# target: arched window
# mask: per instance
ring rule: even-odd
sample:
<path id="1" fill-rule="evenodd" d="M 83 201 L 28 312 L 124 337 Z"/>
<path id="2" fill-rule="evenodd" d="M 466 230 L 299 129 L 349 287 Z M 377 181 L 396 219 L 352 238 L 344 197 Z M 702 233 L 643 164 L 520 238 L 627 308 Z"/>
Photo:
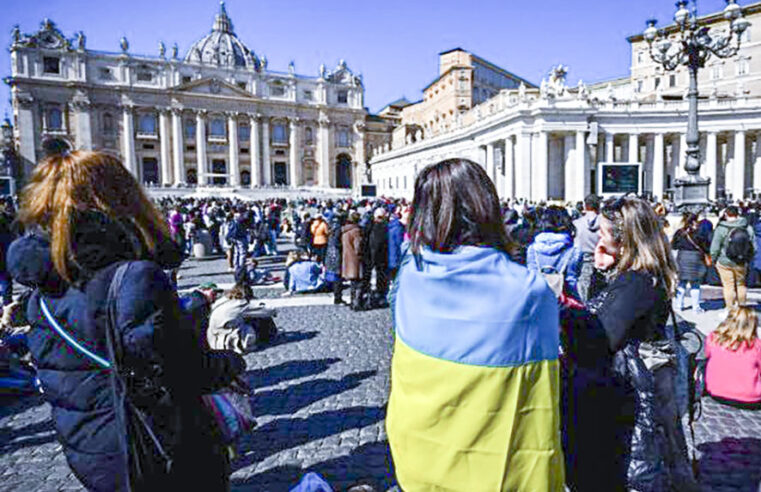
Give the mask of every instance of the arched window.
<path id="1" fill-rule="evenodd" d="M 313 143 L 313 132 L 311 128 L 307 127 L 305 130 L 305 141 L 306 145 L 312 145 Z"/>
<path id="2" fill-rule="evenodd" d="M 139 123 L 139 133 L 143 134 L 154 135 L 156 134 L 156 120 L 155 115 L 151 114 L 145 114 L 140 116 Z"/>
<path id="3" fill-rule="evenodd" d="M 51 108 L 48 112 L 47 125 L 48 123 L 48 130 L 63 130 L 63 119 L 61 110 L 58 108 Z"/>
<path id="4" fill-rule="evenodd" d="M 225 129 L 225 121 L 220 118 L 216 118 L 211 120 L 209 128 L 209 135 L 212 137 L 225 137 L 226 134 Z"/>

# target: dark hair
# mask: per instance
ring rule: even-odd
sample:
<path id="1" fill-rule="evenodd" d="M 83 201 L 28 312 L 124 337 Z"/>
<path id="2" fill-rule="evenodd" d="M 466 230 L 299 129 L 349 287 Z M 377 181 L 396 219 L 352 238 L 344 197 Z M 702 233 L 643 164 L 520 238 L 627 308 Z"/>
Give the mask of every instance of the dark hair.
<path id="1" fill-rule="evenodd" d="M 739 214 L 738 208 L 733 205 L 731 205 L 726 208 L 725 213 L 728 216 L 737 217 Z"/>
<path id="2" fill-rule="evenodd" d="M 600 209 L 601 201 L 600 197 L 594 194 L 589 194 L 591 195 L 586 196 L 584 200 L 584 205 L 586 209 L 599 213 Z"/>
<path id="3" fill-rule="evenodd" d="M 490 246 L 509 254 L 512 248 L 502 223 L 498 196 L 494 185 L 481 166 L 468 159 L 446 159 L 422 169 L 415 182 L 414 195 L 410 220 L 410 250 L 417 256 L 424 245 L 438 252 L 449 252 L 460 246 L 468 245 L 479 246 Z"/>
<path id="4" fill-rule="evenodd" d="M 545 209 L 540 222 L 540 230 L 543 232 L 567 233 L 575 237 L 576 229 L 572 222 L 571 218 L 566 209 L 556 205 L 552 205 Z"/>

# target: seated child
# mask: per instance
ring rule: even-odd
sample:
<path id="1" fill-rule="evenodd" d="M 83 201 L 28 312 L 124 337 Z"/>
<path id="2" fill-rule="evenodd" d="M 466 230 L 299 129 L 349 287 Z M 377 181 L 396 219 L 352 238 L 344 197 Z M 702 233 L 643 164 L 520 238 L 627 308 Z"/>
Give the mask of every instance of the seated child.
<path id="1" fill-rule="evenodd" d="M 318 292 L 324 290 L 326 285 L 323 270 L 320 264 L 315 261 L 305 252 L 299 252 L 289 256 L 286 261 L 286 294 Z"/>
<path id="2" fill-rule="evenodd" d="M 752 307 L 740 306 L 731 310 L 728 317 L 707 337 L 705 348 L 706 362 L 705 377 L 706 391 L 718 400 L 733 404 L 753 406 L 761 404 L 761 339 L 759 339 L 757 315 Z"/>

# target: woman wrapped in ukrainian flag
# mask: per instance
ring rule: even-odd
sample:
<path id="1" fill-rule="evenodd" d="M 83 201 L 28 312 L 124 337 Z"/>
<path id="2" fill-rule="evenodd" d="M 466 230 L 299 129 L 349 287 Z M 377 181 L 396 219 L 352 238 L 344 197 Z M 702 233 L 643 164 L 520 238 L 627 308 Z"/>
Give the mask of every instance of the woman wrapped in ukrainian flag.
<path id="1" fill-rule="evenodd" d="M 560 434 L 558 345 L 559 341 L 559 315 L 556 297 L 541 277 L 509 259 L 509 244 L 501 219 L 499 201 L 494 185 L 479 164 L 463 159 L 450 159 L 425 168 L 416 179 L 408 250 L 405 254 L 391 296 L 396 337 L 391 372 L 391 385 L 386 424 L 397 480 L 404 491 L 491 491 L 563 491 L 564 467 Z"/>

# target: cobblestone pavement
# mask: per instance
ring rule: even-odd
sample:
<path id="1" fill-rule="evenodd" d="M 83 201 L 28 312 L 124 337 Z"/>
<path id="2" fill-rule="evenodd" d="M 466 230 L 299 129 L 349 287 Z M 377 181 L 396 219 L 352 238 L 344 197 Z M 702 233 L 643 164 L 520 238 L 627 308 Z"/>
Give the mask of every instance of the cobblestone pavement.
<path id="1" fill-rule="evenodd" d="M 391 339 L 388 309 L 356 313 L 344 306 L 314 305 L 328 295 L 300 297 L 300 306 L 280 308 L 277 320 L 281 333 L 272 345 L 246 356 L 248 367 L 247 377 L 255 391 L 254 402 L 259 426 L 241 442 L 239 458 L 233 463 L 232 487 L 234 491 L 288 491 L 307 470 L 320 473 L 340 491 L 363 480 L 382 492 L 395 485 L 383 426 L 388 386 Z M 20 399 L 0 399 L 0 490 L 39 491 L 82 490 L 67 466 L 49 420 L 49 408 L 36 397 Z M 742 411 L 705 399 L 702 417 L 695 426 L 701 480 L 707 491 L 737 491 L 758 492 L 761 481 L 761 411 Z M 233 281 L 221 258 L 205 261 L 190 260 L 182 273 L 181 288 L 212 280 L 222 284 Z M 263 299 L 278 297 L 283 288 L 277 286 L 256 290 Z M 703 332 L 715 321 L 714 316 L 696 319 Z"/>

